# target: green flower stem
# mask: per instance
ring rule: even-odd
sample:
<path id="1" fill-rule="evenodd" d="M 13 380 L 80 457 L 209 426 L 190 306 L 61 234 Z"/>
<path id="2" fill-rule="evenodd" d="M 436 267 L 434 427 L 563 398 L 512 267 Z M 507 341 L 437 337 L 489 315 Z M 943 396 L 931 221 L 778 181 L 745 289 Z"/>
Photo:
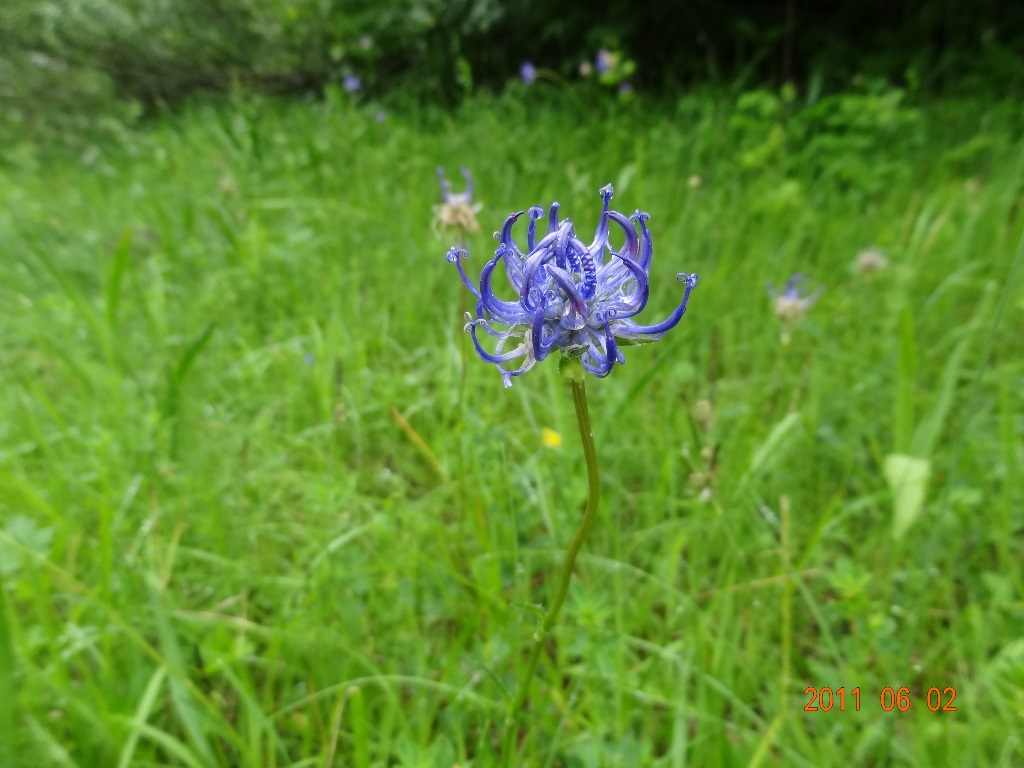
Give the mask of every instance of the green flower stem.
<path id="1" fill-rule="evenodd" d="M 514 764 L 519 717 L 525 704 L 546 638 L 554 625 L 567 595 L 575 561 L 585 538 L 595 519 L 599 498 L 599 476 L 596 451 L 586 397 L 584 379 L 580 377 L 569 377 L 580 434 L 585 457 L 588 477 L 588 497 L 583 517 L 572 541 L 564 557 L 555 595 L 544 617 L 540 630 L 534 634 L 526 671 L 506 715 L 503 748 L 504 765 L 508 768 Z"/>

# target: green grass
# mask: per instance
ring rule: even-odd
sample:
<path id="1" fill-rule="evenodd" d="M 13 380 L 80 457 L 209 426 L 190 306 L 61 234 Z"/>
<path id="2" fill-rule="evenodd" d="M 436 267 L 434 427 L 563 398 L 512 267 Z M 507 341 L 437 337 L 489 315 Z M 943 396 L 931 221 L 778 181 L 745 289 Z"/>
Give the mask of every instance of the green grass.
<path id="1" fill-rule="evenodd" d="M 497 372 L 475 359 L 462 332 L 463 290 L 431 227 L 436 165 L 473 170 L 487 234 L 511 211 L 558 199 L 586 239 L 600 209 L 599 186 L 613 181 L 619 211 L 648 210 L 655 248 L 648 319 L 661 319 L 681 297 L 676 272 L 701 274 L 684 322 L 657 345 L 627 349 L 627 364 L 588 386 L 602 473 L 603 501 L 523 717 L 524 766 L 1014 766 L 1024 761 L 1024 482 L 1024 283 L 1021 279 L 1024 163 L 1020 111 L 1005 105 L 937 103 L 919 111 L 854 94 L 803 117 L 764 92 L 740 100 L 692 95 L 674 104 L 559 104 L 530 92 L 533 102 L 479 100 L 456 115 L 392 115 L 382 124 L 345 103 L 194 106 L 182 116 L 123 131 L 68 159 L 25 143 L 7 147 L 0 195 L 0 703 L 0 759 L 14 766 L 494 766 L 507 694 L 585 500 L 586 482 L 569 393 L 551 360 L 503 390 Z M 764 287 L 799 270 L 826 291 L 785 342 Z M 846 688 L 846 712 L 804 712 L 807 686 Z M 852 268 L 858 250 L 882 246 L 891 266 L 869 278 Z M 900 485 L 906 466 L 927 467 L 923 507 Z M 929 712 L 928 687 L 956 688 L 955 712 Z M 495 246 L 486 235 L 470 238 L 468 270 L 477 272 Z M 882 711 L 882 689 L 909 687 L 910 711 Z M 543 427 L 563 434 L 561 449 L 541 445 Z M 690 480 L 698 472 L 714 482 L 707 500 Z"/>

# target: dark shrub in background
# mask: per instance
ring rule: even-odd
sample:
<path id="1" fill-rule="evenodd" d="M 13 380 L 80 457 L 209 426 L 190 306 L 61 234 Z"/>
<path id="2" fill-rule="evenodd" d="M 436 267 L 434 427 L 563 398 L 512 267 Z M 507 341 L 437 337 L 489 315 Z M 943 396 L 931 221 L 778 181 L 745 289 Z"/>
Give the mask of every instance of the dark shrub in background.
<path id="1" fill-rule="evenodd" d="M 499 89 L 526 59 L 572 80 L 580 63 L 604 45 L 621 50 L 637 63 L 636 87 L 650 91 L 715 81 L 744 88 L 792 82 L 827 91 L 845 86 L 854 75 L 883 79 L 925 92 L 978 91 L 1003 96 L 1024 85 L 1024 4 L 989 0 L 920 0 L 899 4 L 884 0 L 838 3 L 827 0 L 698 0 L 668 4 L 661 0 L 614 0 L 599 4 L 577 0 L 555 4 L 534 0 L 183 0 L 3 0 L 0 11 L 0 120 L 29 126 L 36 116 L 133 102 L 148 110 L 199 91 L 225 92 L 235 87 L 262 92 L 320 94 L 326 83 L 339 82 L 348 72 L 359 75 L 369 95 L 400 94 L 420 101 L 452 105 L 474 88 Z"/>

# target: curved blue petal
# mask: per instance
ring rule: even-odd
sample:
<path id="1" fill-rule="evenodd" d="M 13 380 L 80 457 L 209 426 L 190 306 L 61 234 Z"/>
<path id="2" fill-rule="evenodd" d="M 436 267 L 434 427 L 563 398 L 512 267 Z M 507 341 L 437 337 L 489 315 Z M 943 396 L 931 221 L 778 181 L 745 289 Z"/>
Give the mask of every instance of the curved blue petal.
<path id="1" fill-rule="evenodd" d="M 511 387 L 511 378 L 520 376 L 527 372 L 532 368 L 536 361 L 532 359 L 527 359 L 519 369 L 509 371 L 500 365 L 496 366 L 501 374 L 503 381 L 503 385 L 506 389 Z"/>
<path id="2" fill-rule="evenodd" d="M 807 279 L 800 273 L 796 273 L 787 280 L 784 289 L 784 297 L 791 299 L 798 299 Z"/>
<path id="3" fill-rule="evenodd" d="M 570 221 L 566 219 L 558 231 L 556 241 L 554 245 L 555 255 L 555 265 L 563 269 L 571 269 L 575 271 L 580 271 L 579 259 L 576 253 L 568 247 L 568 243 L 573 236 L 573 229 Z"/>
<path id="4" fill-rule="evenodd" d="M 510 215 L 506 220 L 500 233 L 494 233 L 499 241 L 499 248 L 495 250 L 495 255 L 504 257 L 506 272 L 509 281 L 518 293 L 520 289 L 523 278 L 521 256 L 512 236 L 512 227 L 523 212 L 519 211 Z"/>
<path id="5" fill-rule="evenodd" d="M 608 215 L 610 203 L 614 193 L 612 185 L 610 183 L 602 187 L 599 191 L 603 199 L 603 208 L 595 234 L 595 237 L 588 250 L 592 257 L 598 265 L 603 265 L 605 257 L 604 254 L 607 243 L 609 231 L 608 222 Z"/>
<path id="6" fill-rule="evenodd" d="M 639 336 L 660 336 L 675 327 L 685 313 L 690 294 L 697 283 L 697 275 L 679 274 L 676 279 L 681 282 L 685 282 L 686 286 L 682 301 L 667 319 L 655 325 L 643 326 L 638 325 L 629 320 L 616 321 L 616 335 L 625 338 L 631 338 Z"/>
<path id="7" fill-rule="evenodd" d="M 517 219 L 523 215 L 523 210 L 509 215 L 506 219 L 500 232 L 495 234 L 501 245 L 505 246 L 506 248 L 518 250 L 512 237 L 511 230 Z"/>
<path id="8" fill-rule="evenodd" d="M 631 218 L 632 221 L 638 221 L 641 229 L 641 248 L 639 256 L 636 260 L 639 265 L 645 270 L 649 271 L 651 264 L 653 253 L 653 242 L 645 222 L 650 218 L 648 213 L 637 210 Z"/>
<path id="9" fill-rule="evenodd" d="M 543 360 L 542 346 L 544 315 L 542 311 L 538 311 L 534 315 L 531 326 L 531 340 L 535 359 L 539 360 Z"/>
<path id="10" fill-rule="evenodd" d="M 527 257 L 523 267 L 523 281 L 519 289 L 521 299 L 520 304 L 528 311 L 533 311 L 538 307 L 533 302 L 532 294 L 535 286 L 535 279 L 540 273 L 541 268 L 548 262 L 557 258 L 557 243 L 562 231 L 571 226 L 566 221 L 558 231 L 547 234 Z"/>
<path id="11" fill-rule="evenodd" d="M 584 326 L 588 312 L 587 303 L 577 289 L 570 275 L 558 267 L 548 265 L 548 272 L 552 278 L 565 292 L 569 301 L 569 305 L 576 312 L 576 317 L 568 323 L 563 322 L 567 327 L 577 330 Z"/>
<path id="12" fill-rule="evenodd" d="M 471 202 L 474 189 L 474 183 L 470 173 L 465 167 L 461 167 L 460 171 L 466 181 L 467 186 L 464 195 L 465 200 L 467 203 Z"/>
<path id="13" fill-rule="evenodd" d="M 597 279 L 601 292 L 607 292 L 618 290 L 622 283 L 630 277 L 630 273 L 622 261 L 611 258 L 597 271 Z M 626 239 L 622 249 L 617 252 L 608 247 L 612 254 L 636 261 L 639 249 L 639 239 L 634 227 L 628 218 L 615 211 L 610 211 L 609 216 L 624 232 Z"/>
<path id="14" fill-rule="evenodd" d="M 445 177 L 444 167 L 439 166 L 437 169 L 437 174 L 442 195 L 442 201 L 445 203 L 449 203 L 452 195 L 450 184 Z"/>
<path id="15" fill-rule="evenodd" d="M 595 353 L 599 350 L 596 345 L 591 347 L 590 351 L 581 361 L 585 370 L 600 378 L 608 375 L 620 357 L 617 345 L 608 324 L 605 324 L 603 359 L 599 359 Z M 597 361 L 596 365 L 589 363 L 587 357 Z"/>
<path id="16" fill-rule="evenodd" d="M 597 266 L 590 250 L 577 238 L 573 237 L 569 242 L 569 247 L 574 248 L 578 254 L 579 269 L 582 275 L 582 282 L 580 288 L 581 295 L 588 301 L 594 298 L 597 286 Z"/>
<path id="17" fill-rule="evenodd" d="M 510 330 L 498 331 L 491 327 L 490 322 L 481 317 L 473 319 L 468 312 L 465 315 L 466 323 L 463 329 L 465 333 L 469 333 L 471 326 L 481 327 L 490 335 L 495 338 L 504 339 L 510 335 Z"/>
<path id="18" fill-rule="evenodd" d="M 447 261 L 456 264 L 459 274 L 465 286 L 479 299 L 481 295 L 479 291 L 471 282 L 465 273 L 461 262 L 462 258 L 468 258 L 468 251 L 461 248 L 451 247 L 446 256 Z"/>
<path id="19" fill-rule="evenodd" d="M 641 312 L 645 307 L 648 301 L 650 293 L 649 279 L 647 274 L 636 261 L 617 255 L 625 267 L 637 281 L 637 288 L 628 294 L 621 290 L 612 298 L 602 301 L 599 306 L 599 312 L 604 320 L 629 318 Z"/>
<path id="20" fill-rule="evenodd" d="M 495 257 L 499 257 L 503 260 L 505 267 L 507 279 L 517 293 L 520 291 L 523 280 L 522 261 L 517 249 L 513 248 L 507 248 L 504 244 L 500 244 L 495 251 Z"/>
<path id="21" fill-rule="evenodd" d="M 536 246 L 536 223 L 539 219 L 544 217 L 544 212 L 542 208 L 535 206 L 529 209 L 528 213 L 530 220 L 527 238 L 528 252 L 532 252 Z"/>
<path id="22" fill-rule="evenodd" d="M 501 363 L 516 359 L 526 354 L 525 347 L 521 345 L 510 352 L 498 354 L 491 354 L 486 351 L 479 342 L 476 333 L 477 322 L 469 324 L 469 331 L 476 350 L 478 354 L 484 361 L 492 363 Z"/>
<path id="23" fill-rule="evenodd" d="M 491 286 L 491 277 L 497 262 L 501 259 L 501 255 L 495 255 L 485 266 L 481 274 L 480 283 L 480 297 L 485 309 L 503 322 L 510 324 L 515 324 L 529 321 L 529 315 L 520 307 L 519 303 L 508 302 L 498 299 L 495 295 Z"/>
<path id="24" fill-rule="evenodd" d="M 553 202 L 550 207 L 548 217 L 548 225 L 547 234 L 551 234 L 559 229 L 558 221 L 559 202 Z"/>
<path id="25" fill-rule="evenodd" d="M 615 211 L 609 211 L 608 215 L 611 220 L 618 224 L 622 229 L 626 237 L 626 240 L 622 248 L 616 254 L 635 260 L 637 259 L 639 240 L 635 228 L 628 218 L 621 214 Z"/>

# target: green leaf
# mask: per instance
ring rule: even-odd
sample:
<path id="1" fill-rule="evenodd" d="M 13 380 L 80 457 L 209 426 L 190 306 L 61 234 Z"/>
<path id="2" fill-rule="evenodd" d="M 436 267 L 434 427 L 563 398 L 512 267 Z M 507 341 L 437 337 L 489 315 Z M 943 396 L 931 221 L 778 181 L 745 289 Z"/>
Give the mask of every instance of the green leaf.
<path id="1" fill-rule="evenodd" d="M 21 515 L 17 515 L 9 519 L 3 530 L 14 540 L 22 545 L 27 549 L 36 551 L 45 556 L 48 555 L 53 535 L 53 528 L 40 528 L 33 519 Z M 22 562 L 23 554 L 3 542 L 0 542 L 0 573 L 11 574 L 18 570 Z"/>
<path id="2" fill-rule="evenodd" d="M 886 457 L 884 464 L 884 473 L 892 493 L 894 508 L 893 528 L 892 532 L 895 539 L 900 539 L 909 529 L 919 515 L 923 506 L 930 470 L 930 464 L 928 460 L 901 454 L 893 454 Z"/>

